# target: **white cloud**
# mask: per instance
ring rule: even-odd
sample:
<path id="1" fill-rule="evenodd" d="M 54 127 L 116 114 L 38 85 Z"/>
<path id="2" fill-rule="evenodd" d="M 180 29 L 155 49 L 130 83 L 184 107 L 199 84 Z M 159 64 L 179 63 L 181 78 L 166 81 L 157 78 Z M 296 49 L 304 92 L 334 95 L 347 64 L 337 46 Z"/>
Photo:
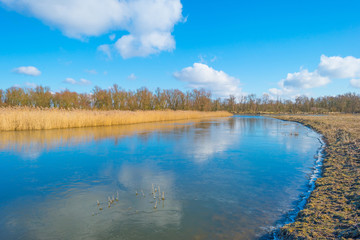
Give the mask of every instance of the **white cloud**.
<path id="1" fill-rule="evenodd" d="M 89 36 L 98 36 L 106 33 L 111 29 L 117 29 L 128 20 L 126 2 L 115 0 L 89 0 L 85 1 L 81 0 L 0 0 L 3 3 L 11 9 L 33 16 L 40 19 L 47 25 L 60 29 L 66 36 L 74 38 L 81 38 Z"/>
<path id="2" fill-rule="evenodd" d="M 360 88 L 360 79 L 351 79 L 350 82 L 351 86 L 353 86 L 355 88 Z"/>
<path id="3" fill-rule="evenodd" d="M 347 79 L 354 78 L 350 82 L 351 86 L 356 87 L 356 88 L 360 87 L 360 59 L 352 56 L 343 57 L 335 56 L 327 57 L 329 56 L 322 55 L 318 67 L 314 72 L 310 72 L 306 69 L 301 69 L 300 72 L 290 73 L 288 74 L 286 79 L 281 80 L 279 83 L 280 89 L 274 88 L 269 89 L 269 94 L 273 96 L 281 96 L 279 95 L 287 96 L 290 94 L 299 93 L 301 90 L 324 86 L 331 82 L 332 79 Z"/>
<path id="4" fill-rule="evenodd" d="M 85 1 L 81 0 L 0 0 L 4 4 L 9 8 L 28 15 L 41 19 L 46 25 L 60 29 L 67 37 L 82 39 L 91 36 L 99 36 L 114 31 L 125 31 L 129 32 L 116 41 L 115 47 L 124 58 L 139 56 L 142 57 L 163 51 L 172 51 L 175 47 L 175 41 L 172 35 L 174 25 L 183 20 L 182 11 L 182 5 L 180 0 L 89 0 Z M 110 40 L 115 37 L 114 35 L 110 35 Z"/>
<path id="5" fill-rule="evenodd" d="M 175 41 L 171 33 L 173 31 L 174 25 L 183 19 L 182 12 L 182 5 L 180 0 L 135 0 L 127 2 L 131 13 L 131 22 L 127 27 L 129 34 L 122 37 L 117 41 L 115 46 L 123 57 L 126 58 L 138 56 L 142 57 L 162 51 L 172 51 L 175 47 Z"/>
<path id="6" fill-rule="evenodd" d="M 41 75 L 41 73 L 36 67 L 30 66 L 21 66 L 23 67 L 19 67 L 13 70 L 13 72 L 20 74 L 32 76 L 37 76 Z"/>
<path id="7" fill-rule="evenodd" d="M 112 53 L 110 45 L 106 44 L 102 44 L 104 45 L 100 45 L 97 49 L 98 51 L 103 53 L 108 59 L 112 59 Z"/>
<path id="8" fill-rule="evenodd" d="M 274 88 L 273 88 L 269 89 L 269 91 L 270 95 L 279 96 L 283 95 L 284 91 L 280 89 Z"/>
<path id="9" fill-rule="evenodd" d="M 115 47 L 119 52 L 124 59 L 135 57 L 145 57 L 152 54 L 158 53 L 162 51 L 171 51 L 175 49 L 175 41 L 173 37 L 170 32 L 150 32 L 152 33 L 144 34 L 139 36 L 129 35 L 124 36 L 115 42 Z"/>
<path id="10" fill-rule="evenodd" d="M 189 87 L 198 89 L 203 88 L 212 92 L 215 96 L 222 97 L 227 97 L 231 94 L 236 95 L 242 94 L 241 90 L 239 87 L 240 81 L 236 78 L 229 75 L 222 71 L 218 71 L 204 64 L 200 63 L 194 63 L 193 67 L 188 67 L 183 69 L 179 72 L 174 73 L 174 75 L 177 79 L 188 83 Z"/>
<path id="11" fill-rule="evenodd" d="M 288 74 L 286 79 L 284 79 L 280 82 L 280 86 L 284 88 L 285 89 L 306 89 L 318 87 L 323 86 L 329 83 L 330 79 L 326 77 L 320 75 L 316 69 L 314 72 L 310 72 L 306 69 L 304 69 L 299 72 L 291 73 Z"/>
<path id="12" fill-rule="evenodd" d="M 128 78 L 130 80 L 136 80 L 137 78 L 135 74 L 133 73 L 129 75 Z"/>
<path id="13" fill-rule="evenodd" d="M 324 55 L 321 56 L 321 61 L 318 68 L 320 73 L 325 76 L 327 76 L 333 78 L 338 78 L 342 79 L 347 78 L 355 78 L 360 77 L 360 59 L 350 56 L 344 57 L 344 58 L 337 56 L 328 57 Z"/>
<path id="14" fill-rule="evenodd" d="M 280 87 L 282 88 L 272 88 L 268 90 L 268 93 L 263 93 L 266 94 L 271 98 L 269 99 L 275 100 L 279 98 L 279 97 L 286 98 L 294 99 L 298 96 L 307 94 L 302 91 L 301 90 L 301 94 L 298 89 L 292 89 L 286 88 Z M 281 85 L 280 82 L 279 85 Z"/>
<path id="15" fill-rule="evenodd" d="M 91 81 L 87 80 L 83 78 L 82 78 L 78 81 L 74 80 L 76 79 L 70 78 L 66 78 L 63 82 L 68 84 L 77 85 L 88 85 L 92 84 Z"/>
<path id="16" fill-rule="evenodd" d="M 75 79 L 71 78 L 67 78 L 62 82 L 70 84 L 76 84 L 77 82 Z"/>

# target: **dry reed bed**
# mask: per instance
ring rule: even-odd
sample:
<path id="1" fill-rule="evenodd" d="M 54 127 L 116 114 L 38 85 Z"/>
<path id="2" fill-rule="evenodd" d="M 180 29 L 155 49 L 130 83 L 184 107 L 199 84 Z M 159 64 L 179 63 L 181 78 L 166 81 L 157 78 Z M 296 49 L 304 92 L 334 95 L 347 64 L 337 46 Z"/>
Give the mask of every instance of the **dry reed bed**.
<path id="1" fill-rule="evenodd" d="M 305 208 L 299 214 L 295 222 L 284 226 L 280 231 L 280 239 L 360 239 L 360 115 L 340 115 L 318 116 L 304 116 L 296 115 L 294 116 L 280 116 L 276 118 L 286 120 L 299 122 L 314 129 L 323 135 L 327 145 L 325 151 L 326 153 L 323 164 L 323 176 L 316 181 L 316 187 L 311 195 Z"/>
<path id="2" fill-rule="evenodd" d="M 188 111 L 134 111 L 120 111 L 76 110 L 43 109 L 25 108 L 0 108 L 0 131 L 39 130 L 57 129 L 72 128 L 87 127 L 108 126 L 130 124 L 164 121 L 184 120 L 214 117 L 222 117 L 231 116 L 231 114 L 227 112 L 210 112 Z"/>

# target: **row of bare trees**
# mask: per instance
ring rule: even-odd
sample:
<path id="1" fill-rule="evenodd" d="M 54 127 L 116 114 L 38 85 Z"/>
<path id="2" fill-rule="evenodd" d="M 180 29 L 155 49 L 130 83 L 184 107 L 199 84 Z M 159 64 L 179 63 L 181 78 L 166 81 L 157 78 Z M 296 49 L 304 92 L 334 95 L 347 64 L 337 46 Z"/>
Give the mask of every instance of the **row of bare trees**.
<path id="1" fill-rule="evenodd" d="M 360 95 L 355 93 L 347 93 L 342 95 L 332 96 L 327 96 L 315 98 L 304 96 L 297 97 L 293 100 L 271 99 L 269 95 L 265 94 L 260 98 L 258 98 L 253 94 L 236 98 L 234 96 L 230 96 L 226 101 L 225 105 L 227 110 L 232 112 L 259 113 L 313 113 L 317 114 L 322 113 L 336 112 L 341 113 L 360 113 Z"/>
<path id="2" fill-rule="evenodd" d="M 110 89 L 103 89 L 99 87 L 95 87 L 90 94 L 73 92 L 69 90 L 65 90 L 54 93 L 47 87 L 38 86 L 33 89 L 12 87 L 4 91 L 0 89 L 0 106 L 23 106 L 49 108 L 74 109 L 88 109 L 111 110 L 166 110 L 164 109 L 178 110 L 218 111 L 224 107 L 220 105 L 220 99 L 214 101 L 211 98 L 211 93 L 202 89 L 189 91 L 185 93 L 176 89 L 167 90 L 157 89 L 154 93 L 144 87 L 133 91 L 126 91 L 115 84 Z"/>
<path id="3" fill-rule="evenodd" d="M 316 98 L 311 98 L 304 96 L 300 96 L 293 100 L 271 99 L 266 93 L 261 97 L 257 97 L 253 94 L 237 97 L 231 95 L 227 98 L 223 99 L 218 98 L 214 99 L 209 91 L 203 89 L 184 92 L 177 89 L 164 90 L 159 88 L 153 92 L 144 87 L 133 91 L 127 91 L 115 84 L 110 89 L 103 89 L 99 87 L 95 87 L 90 94 L 73 92 L 68 90 L 64 90 L 56 93 L 51 92 L 50 88 L 39 86 L 33 89 L 13 87 L 5 90 L 0 90 L 0 106 L 21 106 L 50 108 L 73 109 L 125 110 L 163 110 L 167 109 L 176 110 L 187 110 L 210 111 L 227 110 L 225 111 L 244 113 L 259 113 L 263 112 L 280 113 L 296 113 L 300 112 L 309 113 L 322 113 L 331 112 L 354 113 L 360 113 L 360 94 L 351 93 L 335 96 L 328 96 Z"/>

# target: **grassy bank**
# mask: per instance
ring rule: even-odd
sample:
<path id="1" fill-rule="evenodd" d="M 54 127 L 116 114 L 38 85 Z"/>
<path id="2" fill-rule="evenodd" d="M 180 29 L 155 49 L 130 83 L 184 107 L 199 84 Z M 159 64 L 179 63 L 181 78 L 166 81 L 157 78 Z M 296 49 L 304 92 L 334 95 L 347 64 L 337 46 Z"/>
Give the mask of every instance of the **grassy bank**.
<path id="1" fill-rule="evenodd" d="M 120 111 L 76 110 L 43 109 L 25 108 L 0 108 L 0 131 L 38 130 L 53 129 L 76 128 L 85 127 L 108 126 L 151 122 L 166 121 L 184 120 L 214 117 L 222 117 L 231 116 L 232 114 L 225 112 L 211 112 L 189 111 Z"/>
<path id="2" fill-rule="evenodd" d="M 305 208 L 299 214 L 296 221 L 283 227 L 280 231 L 280 237 L 283 239 L 360 239 L 360 115 L 354 115 L 312 116 L 296 115 L 294 116 L 280 116 L 276 118 L 286 120 L 299 122 L 314 129 L 318 132 L 322 134 L 327 145 L 325 151 L 326 152 L 323 164 L 323 172 L 322 177 L 317 180 L 315 189 L 311 195 Z"/>

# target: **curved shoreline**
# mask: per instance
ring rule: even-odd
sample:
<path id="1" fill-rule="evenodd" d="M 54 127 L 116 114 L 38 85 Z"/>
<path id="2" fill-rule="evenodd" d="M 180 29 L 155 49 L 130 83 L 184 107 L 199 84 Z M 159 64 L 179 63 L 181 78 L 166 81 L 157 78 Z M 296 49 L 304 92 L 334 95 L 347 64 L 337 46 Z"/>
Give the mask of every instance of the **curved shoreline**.
<path id="1" fill-rule="evenodd" d="M 297 122 L 312 129 L 322 135 L 325 143 L 322 171 L 322 176 L 316 180 L 314 189 L 307 200 L 305 207 L 297 215 L 294 222 L 285 225 L 278 230 L 277 239 L 360 239 L 360 222 L 359 224 L 360 211 L 360 116 L 356 115 L 305 116 L 303 115 L 286 115 L 284 116 L 271 116 L 281 120 Z"/>
<path id="2" fill-rule="evenodd" d="M 317 150 L 316 155 L 316 159 L 313 166 L 312 173 L 307 185 L 306 191 L 300 195 L 298 200 L 296 202 L 295 209 L 291 210 L 287 213 L 286 212 L 285 220 L 280 223 L 281 224 L 276 225 L 274 230 L 273 230 L 271 235 L 272 239 L 277 240 L 281 240 L 280 233 L 281 228 L 288 224 L 295 222 L 298 215 L 300 211 L 304 209 L 311 194 L 314 190 L 316 186 L 316 180 L 321 177 L 323 171 L 322 170 L 325 149 L 326 147 L 324 136 L 315 129 L 310 126 L 305 125 L 300 122 L 296 121 L 292 121 L 280 119 L 279 120 L 290 122 L 298 123 L 314 132 L 318 134 L 317 140 L 320 142 L 320 146 Z"/>

